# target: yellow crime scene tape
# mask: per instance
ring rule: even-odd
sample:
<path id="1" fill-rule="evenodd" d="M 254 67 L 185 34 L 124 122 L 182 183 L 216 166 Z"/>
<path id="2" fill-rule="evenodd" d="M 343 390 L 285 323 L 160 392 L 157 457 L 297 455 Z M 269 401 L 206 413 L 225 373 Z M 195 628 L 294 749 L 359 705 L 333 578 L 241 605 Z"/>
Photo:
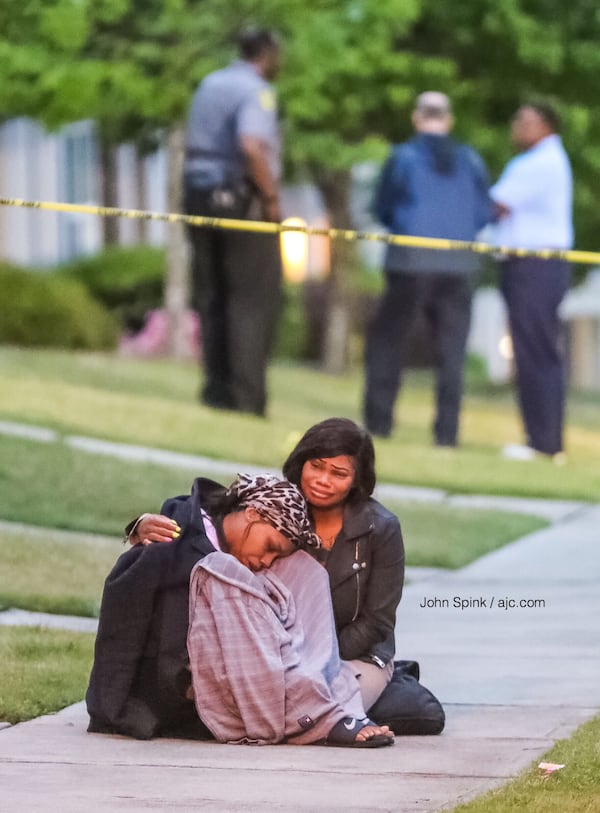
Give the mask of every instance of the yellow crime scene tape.
<path id="1" fill-rule="evenodd" d="M 278 234 L 290 232 L 350 241 L 371 241 L 390 245 L 442 250 L 467 250 L 480 254 L 508 257 L 535 257 L 543 259 L 558 259 L 577 264 L 600 264 L 600 252 L 572 250 L 511 248 L 481 242 L 455 240 L 345 229 L 312 227 L 303 225 L 211 217 L 174 213 L 165 213 L 103 206 L 6 198 L 0 198 L 0 206 L 15 207 L 51 211 L 88 214 L 106 217 L 123 217 L 133 219 L 178 223 L 200 227 L 268 234 Z"/>

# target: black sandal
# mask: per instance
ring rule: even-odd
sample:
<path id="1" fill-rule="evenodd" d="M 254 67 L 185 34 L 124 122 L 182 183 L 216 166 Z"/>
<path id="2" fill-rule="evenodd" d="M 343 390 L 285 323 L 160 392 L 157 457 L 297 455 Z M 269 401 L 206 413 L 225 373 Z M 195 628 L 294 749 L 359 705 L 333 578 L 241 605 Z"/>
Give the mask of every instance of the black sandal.
<path id="1" fill-rule="evenodd" d="M 367 718 L 359 719 L 352 717 L 344 717 L 332 728 L 323 744 L 329 746 L 340 747 L 363 748 L 374 748 L 392 745 L 394 744 L 394 739 L 393 735 L 383 734 L 378 734 L 364 740 L 356 740 L 357 735 L 364 727 L 377 725 Z"/>

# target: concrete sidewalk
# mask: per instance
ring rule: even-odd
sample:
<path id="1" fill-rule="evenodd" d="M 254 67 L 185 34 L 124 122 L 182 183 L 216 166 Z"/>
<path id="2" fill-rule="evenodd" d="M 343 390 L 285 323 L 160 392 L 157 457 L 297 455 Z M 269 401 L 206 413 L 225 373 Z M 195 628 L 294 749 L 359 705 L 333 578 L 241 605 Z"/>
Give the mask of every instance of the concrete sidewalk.
<path id="1" fill-rule="evenodd" d="M 11 813 L 24 810 L 73 812 L 166 810 L 231 812 L 238 811 L 393 811 L 397 813 L 443 810 L 509 780 L 600 708 L 600 590 L 600 506 L 574 512 L 564 520 L 487 556 L 459 572 L 434 575 L 408 585 L 398 615 L 398 656 L 420 660 L 423 680 L 445 704 L 448 727 L 440 737 L 398 738 L 393 748 L 369 751 L 318 747 L 248 747 L 168 740 L 144 742 L 84 733 L 87 719 L 82 703 L 59 713 L 0 731 L 0 810 Z"/>

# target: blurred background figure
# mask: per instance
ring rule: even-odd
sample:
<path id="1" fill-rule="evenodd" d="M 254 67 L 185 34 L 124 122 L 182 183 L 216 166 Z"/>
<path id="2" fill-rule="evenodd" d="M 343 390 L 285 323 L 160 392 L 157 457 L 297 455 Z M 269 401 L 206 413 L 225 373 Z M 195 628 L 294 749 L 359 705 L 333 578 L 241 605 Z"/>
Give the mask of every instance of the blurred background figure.
<path id="1" fill-rule="evenodd" d="M 279 221 L 280 140 L 275 93 L 270 83 L 278 73 L 280 50 L 275 34 L 266 30 L 248 30 L 239 37 L 239 59 L 227 67 L 206 76 L 197 89 L 192 102 L 187 129 L 184 171 L 185 208 L 188 214 L 240 219 L 260 219 Z M 204 379 L 200 400 L 208 406 L 264 415 L 266 406 L 266 370 L 280 304 L 281 266 L 278 235 L 190 227 L 188 232 L 192 249 L 193 301 L 201 319 Z"/>
<path id="2" fill-rule="evenodd" d="M 556 259 L 546 260 L 533 257 L 511 257 L 501 262 L 501 287 L 507 306 L 513 346 L 519 402 L 526 432 L 526 445 L 511 445 L 504 448 L 505 457 L 530 461 L 539 453 L 556 457 L 556 463 L 563 460 L 563 426 L 566 383 L 565 365 L 560 345 L 561 329 L 558 308 L 570 285 L 571 271 L 569 263 Z M 494 242 L 501 246 L 512 247 L 569 249 L 573 241 L 572 212 L 572 177 L 570 163 L 559 136 L 560 120 L 555 110 L 547 105 L 527 104 L 518 109 L 512 123 L 512 141 L 521 153 L 508 163 L 491 193 L 496 204 L 498 220 Z"/>
<path id="3" fill-rule="evenodd" d="M 416 319 L 425 311 L 432 327 L 435 347 L 436 401 L 434 441 L 439 446 L 455 446 L 457 442 L 459 414 L 463 388 L 463 373 L 475 275 L 478 265 L 477 255 L 464 251 L 443 251 L 389 246 L 384 261 L 385 290 L 367 333 L 364 409 L 365 426 L 375 435 L 386 437 L 392 432 L 394 405 L 399 391 L 409 338 Z M 487 171 L 481 158 L 474 150 L 453 140 L 449 135 L 453 125 L 450 99 L 443 93 L 429 91 L 419 95 L 412 117 L 415 134 L 408 142 L 394 146 L 379 179 L 374 206 L 378 218 L 392 233 L 472 241 L 491 216 Z"/>

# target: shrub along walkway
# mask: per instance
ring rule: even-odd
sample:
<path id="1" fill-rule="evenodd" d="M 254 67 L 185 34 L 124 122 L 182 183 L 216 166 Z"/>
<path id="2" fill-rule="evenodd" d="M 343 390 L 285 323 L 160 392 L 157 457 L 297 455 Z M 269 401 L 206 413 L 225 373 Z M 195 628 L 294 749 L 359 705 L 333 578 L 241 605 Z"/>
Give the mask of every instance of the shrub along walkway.
<path id="1" fill-rule="evenodd" d="M 447 727 L 440 737 L 398 738 L 393 748 L 369 750 L 279 746 L 258 748 L 172 740 L 139 741 L 86 733 L 87 716 L 83 704 L 0 731 L 0 810 L 19 813 L 24 809 L 69 813 L 176 809 L 182 811 L 284 811 L 405 812 L 442 810 L 503 783 L 537 760 L 558 739 L 566 736 L 600 709 L 600 594 L 597 587 L 600 576 L 600 507 L 589 506 L 570 511 L 551 526 L 486 556 L 460 571 L 429 574 L 407 586 L 399 612 L 397 638 L 399 657 L 414 658 L 421 663 L 422 679 L 446 706 Z"/>

